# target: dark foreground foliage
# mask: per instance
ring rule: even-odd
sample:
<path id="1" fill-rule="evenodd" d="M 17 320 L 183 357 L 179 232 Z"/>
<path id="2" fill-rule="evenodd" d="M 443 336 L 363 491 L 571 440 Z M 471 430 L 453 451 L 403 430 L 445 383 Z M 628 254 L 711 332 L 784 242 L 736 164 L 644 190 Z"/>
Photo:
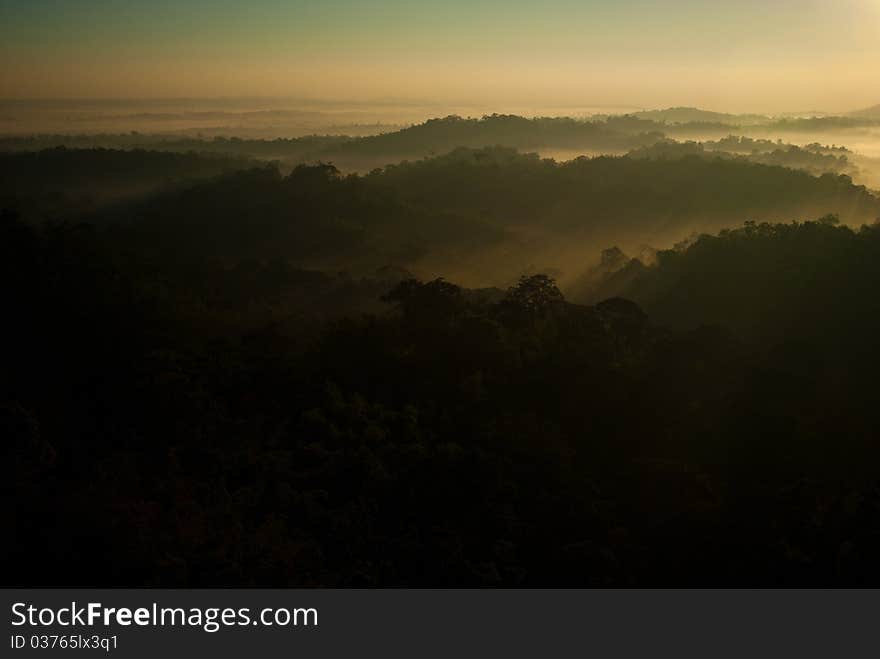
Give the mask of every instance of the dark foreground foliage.
<path id="1" fill-rule="evenodd" d="M 509 291 L 467 291 L 443 280 L 419 282 L 396 270 L 366 281 L 303 271 L 279 261 L 201 262 L 188 268 L 121 258 L 113 237 L 72 223 L 36 229 L 7 212 L 0 218 L 0 272 L 5 310 L 0 339 L 0 435 L 2 442 L 3 577 L 5 585 L 295 585 L 880 584 L 880 481 L 875 341 L 880 319 L 870 294 L 880 253 L 876 227 L 857 233 L 830 225 L 754 226 L 703 241 L 660 260 L 643 308 L 618 296 L 587 306 L 568 303 L 546 276 L 525 277 Z M 750 310 L 783 332 L 743 333 L 736 322 Z M 807 289 L 832 308 L 805 317 Z M 368 315 L 339 311 L 369 298 Z"/>

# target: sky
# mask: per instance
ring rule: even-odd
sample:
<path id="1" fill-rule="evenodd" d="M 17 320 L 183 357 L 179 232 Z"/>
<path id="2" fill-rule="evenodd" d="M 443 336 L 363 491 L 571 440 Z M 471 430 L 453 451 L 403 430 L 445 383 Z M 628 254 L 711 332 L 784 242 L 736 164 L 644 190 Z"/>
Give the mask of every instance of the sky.
<path id="1" fill-rule="evenodd" d="M 281 97 L 362 102 L 386 99 L 503 106 L 512 104 L 662 107 L 688 105 L 738 112 L 845 111 L 880 103 L 880 0 L 613 0 L 451 0 L 424 2 L 393 0 L 212 0 L 0 0 L 0 98 L 110 98 Z"/>

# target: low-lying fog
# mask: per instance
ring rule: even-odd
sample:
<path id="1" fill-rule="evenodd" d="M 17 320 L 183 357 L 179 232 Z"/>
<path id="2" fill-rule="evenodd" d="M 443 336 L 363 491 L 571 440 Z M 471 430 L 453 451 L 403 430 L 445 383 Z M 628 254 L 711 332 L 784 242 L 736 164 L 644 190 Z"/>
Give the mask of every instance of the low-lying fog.
<path id="1" fill-rule="evenodd" d="M 625 114 L 643 109 L 631 106 L 509 106 L 504 108 L 402 101 L 394 99 L 365 103 L 325 102 L 290 99 L 229 99 L 84 100 L 20 100 L 0 99 L 0 135 L 125 133 L 131 131 L 153 134 L 212 138 L 216 136 L 258 139 L 291 138 L 317 134 L 361 136 L 393 131 L 433 118 L 451 115 L 476 116 L 498 112 L 527 116 L 567 116 L 584 118 L 600 114 Z"/>

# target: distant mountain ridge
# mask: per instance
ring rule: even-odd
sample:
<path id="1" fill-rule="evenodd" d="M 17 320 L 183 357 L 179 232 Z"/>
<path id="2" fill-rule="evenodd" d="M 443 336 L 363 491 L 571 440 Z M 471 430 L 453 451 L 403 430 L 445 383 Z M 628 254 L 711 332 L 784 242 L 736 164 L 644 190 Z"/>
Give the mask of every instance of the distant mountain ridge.
<path id="1" fill-rule="evenodd" d="M 705 110 L 693 107 L 674 107 L 670 108 L 645 111 L 634 113 L 636 117 L 663 123 L 688 123 L 699 122 L 720 123 L 732 125 L 766 123 L 770 121 L 769 117 L 756 114 L 731 114 Z"/>
<path id="2" fill-rule="evenodd" d="M 856 117 L 876 119 L 880 119 L 880 104 L 878 104 L 873 106 L 859 110 L 855 111 L 849 113 L 850 116 Z"/>

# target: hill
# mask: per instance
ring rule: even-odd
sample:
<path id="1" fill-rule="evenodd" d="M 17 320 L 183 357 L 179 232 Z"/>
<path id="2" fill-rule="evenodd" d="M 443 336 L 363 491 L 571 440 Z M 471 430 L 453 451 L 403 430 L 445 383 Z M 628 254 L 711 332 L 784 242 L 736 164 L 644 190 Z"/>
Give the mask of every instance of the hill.
<path id="1" fill-rule="evenodd" d="M 747 124 L 754 124 L 770 122 L 769 118 L 763 115 L 749 114 L 733 114 L 709 111 L 691 107 L 675 107 L 666 109 L 635 112 L 634 116 L 644 119 L 663 123 L 676 124 L 699 123 L 712 123 L 725 124 L 733 126 Z"/>
<path id="2" fill-rule="evenodd" d="M 291 167 L 306 162 L 331 161 L 342 169 L 366 170 L 404 159 L 417 159 L 445 153 L 459 147 L 476 148 L 502 146 L 524 150 L 557 148 L 584 152 L 623 153 L 635 147 L 648 145 L 662 138 L 659 123 L 631 117 L 613 117 L 592 121 L 567 118 L 526 118 L 514 115 L 493 114 L 479 118 L 464 118 L 457 116 L 433 119 L 400 130 L 364 137 L 334 135 L 268 140 L 230 138 L 196 139 L 134 133 L 117 135 L 45 135 L 25 137 L 0 137 L 0 151 L 42 150 L 58 146 L 76 148 L 142 149 L 220 154 L 280 161 Z"/>
<path id="3" fill-rule="evenodd" d="M 514 115 L 493 114 L 478 119 L 453 116 L 431 120 L 396 132 L 360 138 L 339 146 L 331 152 L 335 157 L 380 156 L 393 160 L 444 154 L 456 148 L 478 148 L 500 146 L 522 150 L 536 150 L 542 148 L 580 149 L 585 151 L 622 152 L 638 146 L 650 144 L 662 138 L 655 123 L 630 117 L 614 117 L 601 122 L 566 118 L 538 118 L 530 119 Z"/>
<path id="4" fill-rule="evenodd" d="M 880 120 L 880 105 L 876 105 L 870 107 L 855 111 L 849 113 L 850 116 L 867 118 L 872 119 L 876 119 Z"/>
<path id="5" fill-rule="evenodd" d="M 533 267 L 552 272 L 566 284 L 585 268 L 603 244 L 617 244 L 629 251 L 645 244 L 663 247 L 692 232 L 711 231 L 750 218 L 760 221 L 788 221 L 834 213 L 850 226 L 873 222 L 880 214 L 880 200 L 846 176 L 830 174 L 815 177 L 801 171 L 749 162 L 740 157 L 725 159 L 691 155 L 670 159 L 635 157 L 582 158 L 563 163 L 499 147 L 484 149 L 460 149 L 439 157 L 390 166 L 365 176 L 343 175 L 332 165 L 299 166 L 285 177 L 275 166 L 214 157 L 133 151 L 65 151 L 3 156 L 14 174 L 6 179 L 6 206 L 31 222 L 48 218 L 89 222 L 139 258 L 189 262 L 218 260 L 231 265 L 249 259 L 283 259 L 298 268 L 350 272 L 364 277 L 385 266 L 402 267 L 423 277 L 452 276 L 469 285 L 503 285 Z M 91 193 L 105 187 L 118 194 L 130 189 L 131 195 L 94 203 Z"/>
<path id="6" fill-rule="evenodd" d="M 256 163 L 243 156 L 150 151 L 138 149 L 127 151 L 99 148 L 73 149 L 62 147 L 37 151 L 0 152 L 0 208 L 16 209 L 26 215 L 40 219 L 70 217 L 125 200 L 142 197 L 166 188 L 187 185 L 198 180 L 211 178 L 221 174 L 253 167 Z"/>
<path id="7" fill-rule="evenodd" d="M 844 327 L 846 340 L 866 347 L 880 329 L 880 305 L 872 290 L 880 275 L 880 265 L 876 255 L 880 246 L 880 222 L 856 230 L 838 225 L 836 216 L 828 216 L 816 221 L 783 224 L 748 222 L 739 228 L 698 237 L 670 250 L 660 250 L 649 265 L 623 258 L 599 278 L 599 283 L 585 299 L 602 299 L 609 295 L 621 295 L 640 303 L 659 323 L 680 328 L 694 328 L 703 325 L 721 326 L 746 337 L 777 341 L 797 337 L 803 341 L 826 342 Z"/>
<path id="8" fill-rule="evenodd" d="M 849 162 L 848 150 L 837 147 L 827 147 L 817 144 L 802 147 L 765 140 L 757 140 L 730 136 L 721 140 L 701 142 L 679 142 L 668 140 L 630 151 L 627 157 L 666 160 L 673 160 L 691 156 L 712 159 L 738 159 L 752 163 L 781 166 L 804 171 L 817 176 L 826 173 L 854 175 L 859 173 L 857 168 Z"/>
<path id="9" fill-rule="evenodd" d="M 278 261 L 199 265 L 190 259 L 145 264 L 126 258 L 102 234 L 59 224 L 35 228 L 6 213 L 0 215 L 0 290 L 13 314 L 0 327 L 0 427 L 3 433 L 3 520 L 16 543 L 4 545 L 5 584 L 76 587 L 109 579 L 136 585 L 197 586 L 508 586 L 670 584 L 880 584 L 876 381 L 880 244 L 877 227 L 856 232 L 825 221 L 796 225 L 748 225 L 660 255 L 629 290 L 647 306 L 617 296 L 588 305 L 569 303 L 546 274 L 526 275 L 505 291 L 467 291 L 444 279 L 367 283 L 290 269 Z M 340 318 L 327 299 L 356 293 L 375 296 L 369 315 Z M 313 307 L 328 318 L 306 338 L 298 324 Z M 728 331 L 758 320 L 762 332 Z M 283 179 L 260 185 L 300 185 Z M 708 320 L 723 326 L 690 328 Z"/>
<path id="10" fill-rule="evenodd" d="M 880 217 L 880 201 L 863 187 L 854 185 L 849 177 L 827 174 L 817 177 L 787 168 L 757 164 L 738 159 L 709 159 L 693 156 L 664 161 L 631 157 L 580 158 L 564 164 L 504 149 L 460 150 L 442 157 L 392 166 L 366 178 L 371 184 L 390 189 L 408 203 L 458 213 L 476 214 L 507 227 L 523 227 L 564 236 L 566 241 L 594 241 L 613 234 L 616 242 L 668 244 L 689 231 L 723 227 L 745 216 L 759 220 L 798 219 L 839 212 L 842 222 L 857 225 Z"/>

